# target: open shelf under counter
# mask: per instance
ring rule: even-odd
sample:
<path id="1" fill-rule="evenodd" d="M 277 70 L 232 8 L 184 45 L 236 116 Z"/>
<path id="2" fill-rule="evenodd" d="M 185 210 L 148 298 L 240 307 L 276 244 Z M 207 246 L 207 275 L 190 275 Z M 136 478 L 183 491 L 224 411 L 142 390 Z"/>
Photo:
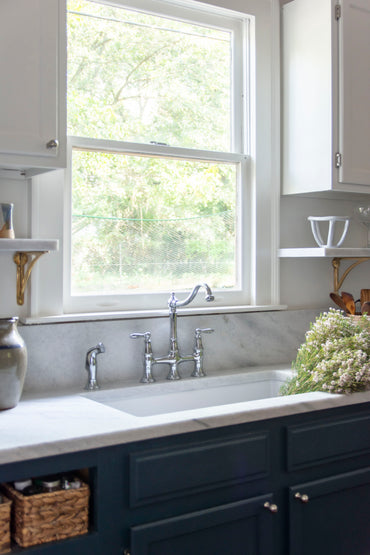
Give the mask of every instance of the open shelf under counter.
<path id="1" fill-rule="evenodd" d="M 0 238 L 0 252 L 4 251 L 19 252 L 44 252 L 57 251 L 59 244 L 58 240 L 52 239 L 36 239 L 18 238 L 14 239 Z"/>

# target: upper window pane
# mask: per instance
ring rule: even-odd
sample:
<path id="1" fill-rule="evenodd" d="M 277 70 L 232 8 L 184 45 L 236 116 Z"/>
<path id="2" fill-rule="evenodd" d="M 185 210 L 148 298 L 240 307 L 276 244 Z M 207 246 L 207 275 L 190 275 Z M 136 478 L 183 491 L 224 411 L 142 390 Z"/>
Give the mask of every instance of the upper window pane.
<path id="1" fill-rule="evenodd" d="M 232 31 L 213 28 L 126 9 L 79 0 L 68 0 L 68 117 L 69 135 L 143 143 L 157 142 L 175 146 L 212 150 L 229 151 L 231 142 L 231 59 Z"/>

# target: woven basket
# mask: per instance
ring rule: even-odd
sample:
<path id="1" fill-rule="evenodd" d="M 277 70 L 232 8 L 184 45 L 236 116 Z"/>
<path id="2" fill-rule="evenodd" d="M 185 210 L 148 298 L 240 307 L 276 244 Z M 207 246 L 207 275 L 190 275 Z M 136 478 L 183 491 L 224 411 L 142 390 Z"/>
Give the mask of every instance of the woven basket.
<path id="1" fill-rule="evenodd" d="M 11 506 L 12 502 L 2 494 L 3 501 L 0 505 L 0 554 L 6 553 L 10 551 L 10 543 L 11 545 L 10 536 L 10 526 Z"/>
<path id="2" fill-rule="evenodd" d="M 61 490 L 53 492 L 37 494 L 30 496 L 24 496 L 8 484 L 1 485 L 8 496 L 13 502 L 12 513 L 12 537 L 21 547 L 27 547 L 52 541 L 60 540 L 87 533 L 88 529 L 88 514 L 89 486 L 85 483 L 78 489 Z"/>

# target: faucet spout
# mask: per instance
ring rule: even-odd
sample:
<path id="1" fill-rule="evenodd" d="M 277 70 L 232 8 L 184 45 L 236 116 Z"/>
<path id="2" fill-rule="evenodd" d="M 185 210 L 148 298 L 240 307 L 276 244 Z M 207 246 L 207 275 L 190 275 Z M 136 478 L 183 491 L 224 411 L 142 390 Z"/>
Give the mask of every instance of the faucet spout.
<path id="1" fill-rule="evenodd" d="M 194 287 L 192 291 L 185 300 L 179 301 L 176 297 L 173 291 L 169 299 L 168 303 L 171 313 L 178 307 L 186 306 L 191 303 L 196 296 L 200 288 L 204 287 L 206 291 L 205 299 L 208 303 L 214 300 L 214 297 L 211 289 L 207 283 L 201 283 L 203 284 L 198 284 Z"/>

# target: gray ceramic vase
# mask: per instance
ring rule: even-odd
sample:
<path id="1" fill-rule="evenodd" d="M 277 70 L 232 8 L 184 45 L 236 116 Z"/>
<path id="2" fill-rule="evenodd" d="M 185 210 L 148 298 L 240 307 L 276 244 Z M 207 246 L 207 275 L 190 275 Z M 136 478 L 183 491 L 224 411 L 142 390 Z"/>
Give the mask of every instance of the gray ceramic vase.
<path id="1" fill-rule="evenodd" d="M 17 316 L 12 318 L 0 319 L 0 410 L 14 408 L 17 404 L 21 396 L 27 367 L 27 350 L 24 341 L 20 335 L 17 328 L 18 320 Z"/>

